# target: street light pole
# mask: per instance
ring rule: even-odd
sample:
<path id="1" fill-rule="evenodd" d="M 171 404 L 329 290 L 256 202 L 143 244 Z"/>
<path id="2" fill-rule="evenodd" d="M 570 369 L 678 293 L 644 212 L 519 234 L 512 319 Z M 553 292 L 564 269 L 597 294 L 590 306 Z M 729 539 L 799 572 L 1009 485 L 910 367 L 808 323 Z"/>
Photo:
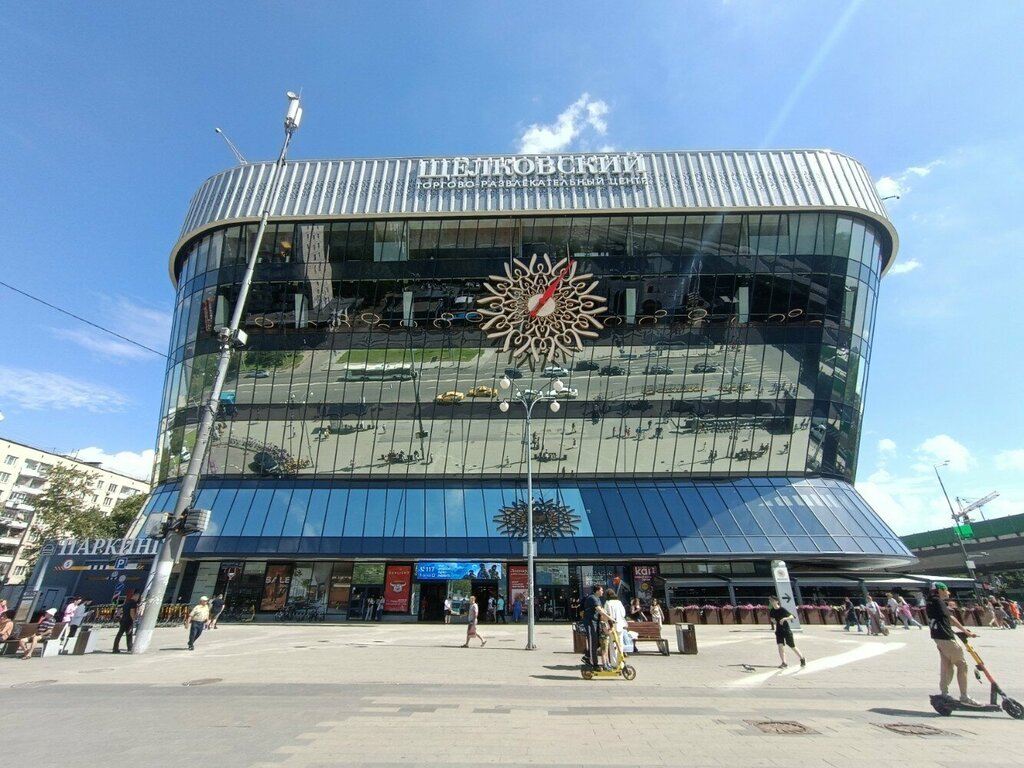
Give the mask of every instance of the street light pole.
<path id="1" fill-rule="evenodd" d="M 939 471 L 939 467 L 947 466 L 950 460 L 946 460 L 937 464 L 932 465 L 955 524 L 954 529 L 955 534 L 960 547 L 965 566 L 968 572 L 972 582 L 972 594 L 977 597 L 975 570 L 966 550 L 964 542 L 959 530 L 962 519 L 965 523 L 968 519 L 966 513 L 958 514 L 954 508 L 946 490 Z"/>
<path id="2" fill-rule="evenodd" d="M 182 544 L 181 531 L 193 502 L 205 460 L 222 390 L 234 350 L 245 345 L 248 337 L 241 327 L 263 237 L 270 215 L 278 200 L 283 180 L 289 144 L 301 121 L 302 113 L 299 96 L 292 92 L 287 93 L 289 104 L 284 123 L 285 136 L 278 158 L 271 171 L 261 217 L 229 326 L 218 331 L 220 354 L 213 384 L 197 430 L 196 439 L 171 518 L 164 522 L 165 534 L 155 559 L 141 603 L 143 609 L 133 653 L 145 653 L 149 646 L 173 566 L 177 559 Z"/>
<path id="3" fill-rule="evenodd" d="M 524 429 L 522 443 L 526 453 L 527 471 L 527 542 L 528 594 L 527 598 L 528 632 L 526 650 L 535 650 L 535 548 L 533 518 L 532 447 L 530 443 L 533 407 L 542 400 L 549 400 L 551 412 L 557 412 L 560 408 L 559 403 L 542 392 L 534 391 L 522 391 L 506 376 L 499 381 L 500 388 L 508 393 L 508 399 L 500 401 L 499 408 L 504 414 L 509 411 L 511 400 L 522 404 L 525 410 Z M 557 393 L 564 389 L 564 384 L 557 378 L 551 385 L 552 392 Z"/>

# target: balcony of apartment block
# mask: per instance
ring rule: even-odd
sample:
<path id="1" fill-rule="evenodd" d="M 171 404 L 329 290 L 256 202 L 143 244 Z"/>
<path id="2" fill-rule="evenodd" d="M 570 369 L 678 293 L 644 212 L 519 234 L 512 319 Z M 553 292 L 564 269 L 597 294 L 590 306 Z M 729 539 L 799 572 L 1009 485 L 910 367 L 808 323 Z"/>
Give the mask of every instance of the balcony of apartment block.
<path id="1" fill-rule="evenodd" d="M 29 513 L 16 511 L 11 508 L 13 504 L 0 509 L 0 527 L 4 527 L 16 530 L 24 530 L 29 526 L 30 518 Z"/>
<path id="2" fill-rule="evenodd" d="M 21 536 L 11 536 L 0 533 L 0 553 L 4 553 L 11 549 L 17 549 L 21 544 L 22 539 Z"/>
<path id="3" fill-rule="evenodd" d="M 16 553 L 6 553 L 0 552 L 0 567 L 12 564 L 14 561 Z"/>
<path id="4" fill-rule="evenodd" d="M 18 472 L 19 481 L 21 478 L 46 479 L 46 473 L 39 470 L 26 467 L 22 467 Z"/>
<path id="5" fill-rule="evenodd" d="M 40 494 L 45 490 L 42 484 L 38 485 L 27 484 L 21 482 L 22 478 L 19 477 L 19 479 L 13 487 L 11 492 L 23 492 L 30 495 L 36 496 Z"/>

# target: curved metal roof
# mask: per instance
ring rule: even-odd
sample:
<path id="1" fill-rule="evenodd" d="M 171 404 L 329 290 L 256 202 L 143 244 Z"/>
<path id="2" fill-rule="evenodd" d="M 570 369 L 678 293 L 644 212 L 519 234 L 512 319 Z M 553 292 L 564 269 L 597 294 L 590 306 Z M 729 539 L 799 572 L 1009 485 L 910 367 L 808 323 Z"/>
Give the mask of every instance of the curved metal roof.
<path id="1" fill-rule="evenodd" d="M 899 240 L 867 169 L 851 157 L 828 150 L 649 152 L 532 155 L 433 157 L 296 161 L 287 163 L 281 194 L 270 216 L 275 219 L 478 216 L 499 214 L 646 213 L 747 212 L 762 210 L 830 210 L 858 213 L 879 223 L 890 240 L 883 256 L 886 270 L 894 262 Z M 259 220 L 274 162 L 243 164 L 209 177 L 193 196 L 179 238 L 171 254 L 172 280 L 174 256 L 182 245 L 203 230 L 227 223 Z"/>

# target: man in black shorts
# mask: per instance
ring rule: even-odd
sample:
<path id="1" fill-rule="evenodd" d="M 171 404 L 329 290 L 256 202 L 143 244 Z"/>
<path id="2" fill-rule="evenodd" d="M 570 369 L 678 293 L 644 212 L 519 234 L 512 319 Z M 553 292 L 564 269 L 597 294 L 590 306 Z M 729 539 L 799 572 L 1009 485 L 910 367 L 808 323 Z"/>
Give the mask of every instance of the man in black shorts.
<path id="1" fill-rule="evenodd" d="M 967 695 L 968 677 L 968 669 L 962 646 L 956 639 L 953 628 L 969 637 L 978 636 L 969 630 L 955 617 L 951 615 L 948 605 L 950 595 L 946 584 L 942 582 L 935 582 L 926 608 L 931 636 L 940 654 L 940 695 L 949 699 L 949 686 L 952 680 L 955 668 L 961 703 L 970 706 L 981 706 L 978 702 Z"/>
<path id="2" fill-rule="evenodd" d="M 806 666 L 806 659 L 796 646 L 791 627 L 789 622 L 794 617 L 788 610 L 783 607 L 777 597 L 771 596 L 769 600 L 770 605 L 769 618 L 775 629 L 775 638 L 781 663 L 778 668 L 788 668 L 785 658 L 785 648 L 787 644 L 799 658 L 801 667 Z"/>

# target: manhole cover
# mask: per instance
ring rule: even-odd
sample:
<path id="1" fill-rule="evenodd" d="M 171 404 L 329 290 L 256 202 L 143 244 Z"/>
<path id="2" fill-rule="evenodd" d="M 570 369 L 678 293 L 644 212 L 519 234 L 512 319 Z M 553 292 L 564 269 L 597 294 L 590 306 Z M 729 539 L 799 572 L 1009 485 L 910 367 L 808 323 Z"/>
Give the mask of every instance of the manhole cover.
<path id="1" fill-rule="evenodd" d="M 764 733 L 771 734 L 784 734 L 788 735 L 799 734 L 813 734 L 817 732 L 811 728 L 795 721 L 746 721 Z"/>
<path id="2" fill-rule="evenodd" d="M 36 681 L 28 681 L 11 685 L 11 688 L 17 688 L 22 689 L 39 687 L 56 683 L 58 680 L 38 680 Z"/>
<path id="3" fill-rule="evenodd" d="M 888 723 L 884 724 L 875 724 L 879 727 L 892 732 L 904 735 L 918 736 L 953 735 L 952 733 L 929 725 L 913 723 Z"/>
<path id="4" fill-rule="evenodd" d="M 222 681 L 222 678 L 202 678 L 184 682 L 182 685 L 188 687 L 214 684 Z"/>

